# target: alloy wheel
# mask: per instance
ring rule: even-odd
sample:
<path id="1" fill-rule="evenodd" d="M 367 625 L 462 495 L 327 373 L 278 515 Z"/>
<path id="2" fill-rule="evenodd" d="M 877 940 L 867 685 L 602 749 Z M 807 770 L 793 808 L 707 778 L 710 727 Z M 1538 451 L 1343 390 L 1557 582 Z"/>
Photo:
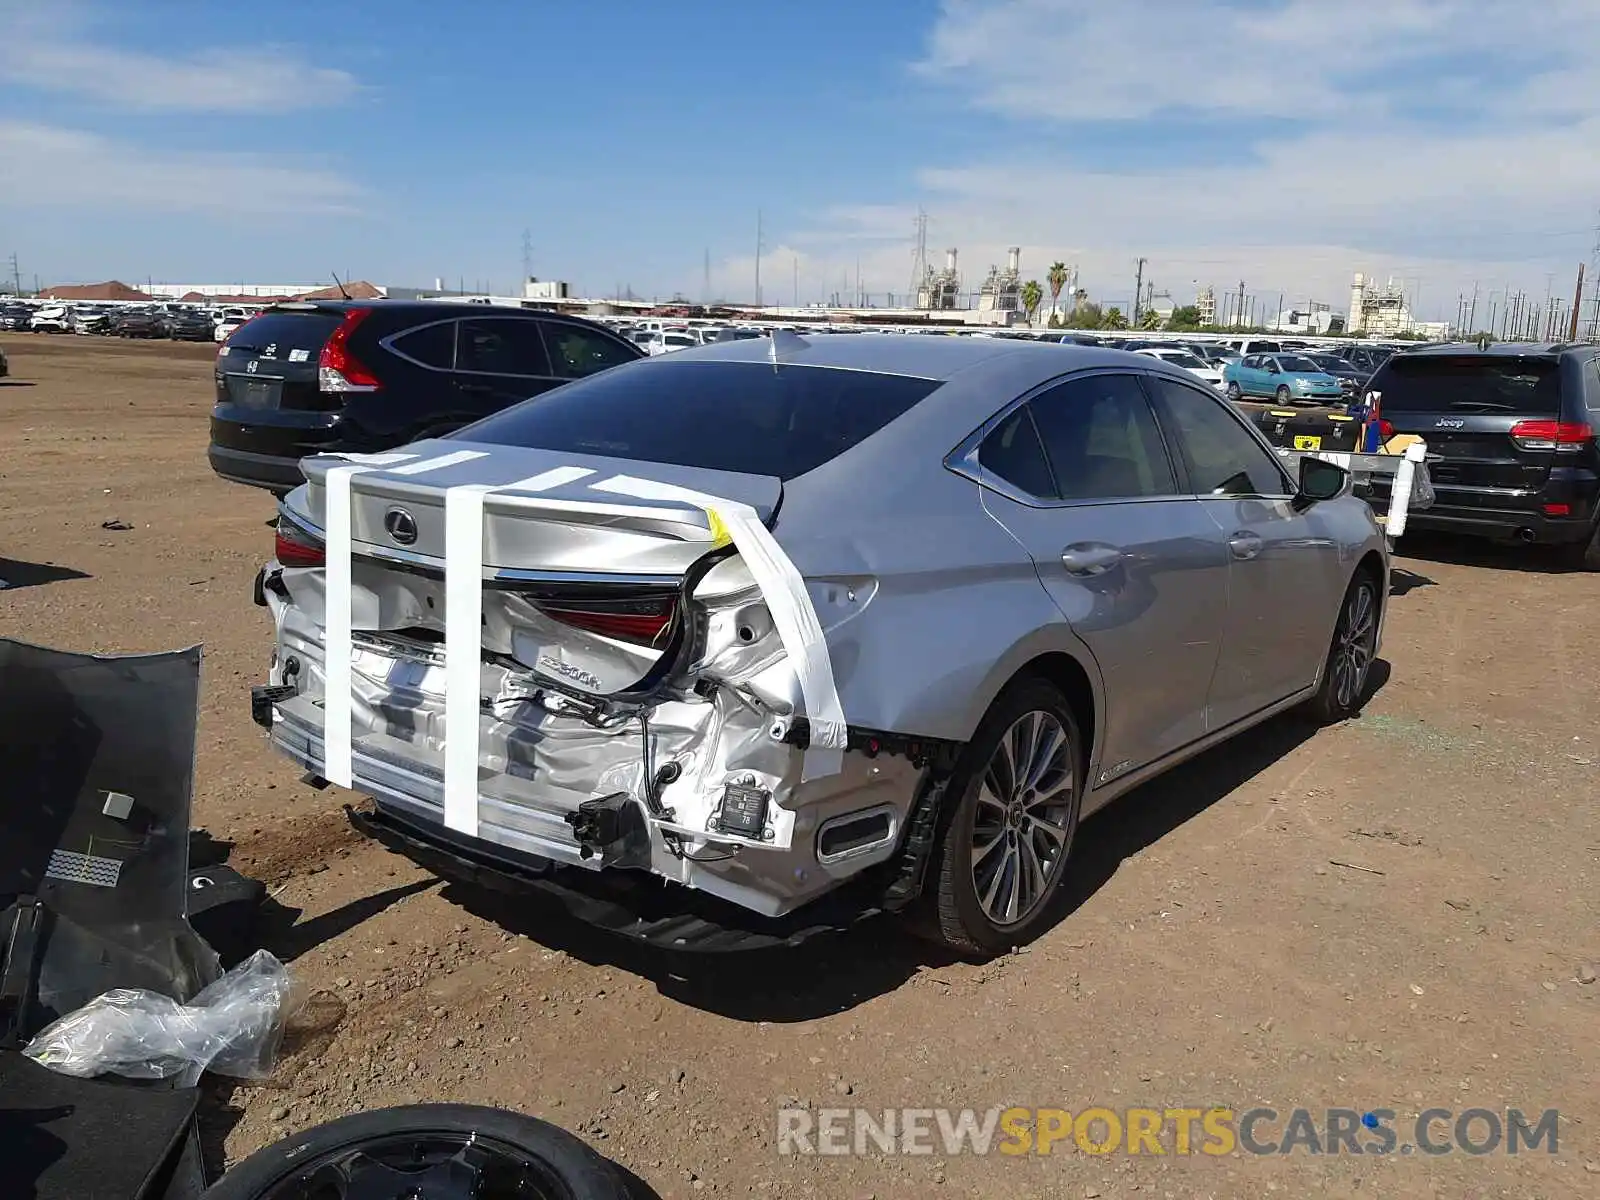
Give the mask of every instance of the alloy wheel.
<path id="1" fill-rule="evenodd" d="M 1333 699 L 1340 710 L 1349 710 L 1354 708 L 1365 686 L 1376 651 L 1376 600 L 1373 585 L 1365 581 L 1358 584 L 1346 601 L 1335 636 L 1335 641 L 1330 669 L 1333 677 Z"/>
<path id="2" fill-rule="evenodd" d="M 1048 712 L 1031 711 L 1018 718 L 1000 739 L 980 780 L 973 823 L 971 865 L 976 897 L 986 918 L 1000 927 L 1015 926 L 1030 917 L 1048 897 L 1071 839 L 1075 817 L 1075 746 L 1061 722 Z"/>

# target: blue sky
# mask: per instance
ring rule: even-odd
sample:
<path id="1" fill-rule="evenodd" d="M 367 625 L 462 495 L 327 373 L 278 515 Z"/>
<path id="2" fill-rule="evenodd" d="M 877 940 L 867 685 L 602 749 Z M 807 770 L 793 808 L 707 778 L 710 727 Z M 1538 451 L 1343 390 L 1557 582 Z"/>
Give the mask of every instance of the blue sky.
<path id="1" fill-rule="evenodd" d="M 612 1 L 600 3 L 251 0 L 249 4 L 0 1 L 0 249 L 44 280 L 311 281 L 335 271 L 390 284 L 428 284 L 437 276 L 509 288 L 520 271 L 523 229 L 531 233 L 535 273 L 569 280 L 587 293 L 702 294 L 703 254 L 710 252 L 715 294 L 751 298 L 757 209 L 764 213 L 766 298 L 820 299 L 860 271 L 869 292 L 905 291 L 911 274 L 912 215 L 929 211 L 931 251 L 958 245 L 969 277 L 1020 244 L 1026 273 L 1042 273 L 1053 258 L 1076 264 L 1091 295 L 1126 303 L 1135 262 L 1182 302 L 1199 282 L 1343 304 L 1352 270 L 1418 281 L 1424 314 L 1453 315 L 1459 290 L 1570 291 L 1572 269 L 1589 254 L 1600 196 L 1600 83 L 1578 52 L 1600 35 L 1600 5 L 1558 0 L 1537 8 L 1460 0 L 1355 0 L 1336 9 L 1305 1 L 1126 0 L 1116 7 L 1069 0 Z"/>

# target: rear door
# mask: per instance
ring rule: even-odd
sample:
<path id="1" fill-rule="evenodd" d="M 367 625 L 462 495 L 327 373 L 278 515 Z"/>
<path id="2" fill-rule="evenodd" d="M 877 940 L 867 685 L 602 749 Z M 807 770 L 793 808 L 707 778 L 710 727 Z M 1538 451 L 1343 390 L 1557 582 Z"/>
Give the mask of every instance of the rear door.
<path id="1" fill-rule="evenodd" d="M 338 408 L 339 396 L 321 393 L 318 381 L 318 361 L 322 348 L 342 319 L 340 312 L 310 308 L 299 310 L 274 310 L 263 313 L 239 326 L 219 352 L 216 363 L 217 417 L 243 422 L 280 410 L 316 411 Z"/>
<path id="2" fill-rule="evenodd" d="M 1548 479 L 1555 453 L 1552 440 L 1512 435 L 1519 423 L 1558 421 L 1561 409 L 1561 373 L 1555 357 L 1484 354 L 1398 356 L 1388 361 L 1371 382 L 1370 388 L 1381 393 L 1381 416 L 1399 433 L 1415 433 L 1427 441 L 1430 472 L 1441 506 L 1514 509 L 1532 502 Z"/>
<path id="3" fill-rule="evenodd" d="M 1183 495 L 1137 375 L 1109 372 L 1079 376 L 1049 387 L 1000 416 L 977 449 L 981 474 L 1000 483 L 981 492 L 986 510 L 1026 548 L 1048 593 L 1093 654 L 1108 685 L 1101 757 L 1102 783 L 1161 757 L 1204 734 L 1205 699 L 1216 662 L 1226 611 L 1228 563 L 1220 535 L 1195 499 Z"/>
<path id="4" fill-rule="evenodd" d="M 457 408 L 476 417 L 487 416 L 562 383 L 554 374 L 537 319 L 500 316 L 462 319 L 458 325 L 453 383 L 458 400 Z"/>

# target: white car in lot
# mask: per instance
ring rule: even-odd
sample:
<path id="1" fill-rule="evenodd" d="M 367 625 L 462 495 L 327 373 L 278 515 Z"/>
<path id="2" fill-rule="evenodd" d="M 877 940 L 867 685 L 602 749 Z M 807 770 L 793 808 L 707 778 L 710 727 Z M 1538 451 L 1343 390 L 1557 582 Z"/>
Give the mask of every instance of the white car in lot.
<path id="1" fill-rule="evenodd" d="M 244 308 L 230 307 L 223 310 L 217 318 L 213 334 L 214 343 L 223 343 L 242 325 L 257 314 Z"/>
<path id="2" fill-rule="evenodd" d="M 679 330 L 657 332 L 648 340 L 641 344 L 649 355 L 656 356 L 694 347 L 703 344 L 694 332 Z"/>
<path id="3" fill-rule="evenodd" d="M 1207 363 L 1185 348 L 1158 348 L 1148 347 L 1134 351 L 1134 353 L 1159 359 L 1186 371 L 1191 375 L 1217 390 L 1221 390 L 1224 385 L 1222 372 L 1219 367 Z"/>
<path id="4" fill-rule="evenodd" d="M 36 332 L 70 332 L 72 325 L 72 314 L 65 305 L 48 305 L 35 310 L 28 328 Z"/>

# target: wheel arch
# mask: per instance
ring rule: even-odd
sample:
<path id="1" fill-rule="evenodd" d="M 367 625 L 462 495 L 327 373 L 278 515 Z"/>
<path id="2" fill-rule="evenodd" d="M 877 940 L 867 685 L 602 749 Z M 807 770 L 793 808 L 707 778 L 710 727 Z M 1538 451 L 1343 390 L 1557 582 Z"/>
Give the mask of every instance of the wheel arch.
<path id="1" fill-rule="evenodd" d="M 1105 705 L 1103 680 L 1097 664 L 1087 647 L 1073 637 L 1069 640 L 1036 636 L 1023 641 L 997 664 L 973 699 L 969 729 L 974 730 L 1005 689 L 1022 679 L 1041 678 L 1055 686 L 1067 700 L 1078 723 L 1082 746 L 1085 787 L 1092 785 L 1092 770 L 1099 757 L 1099 738 Z"/>

